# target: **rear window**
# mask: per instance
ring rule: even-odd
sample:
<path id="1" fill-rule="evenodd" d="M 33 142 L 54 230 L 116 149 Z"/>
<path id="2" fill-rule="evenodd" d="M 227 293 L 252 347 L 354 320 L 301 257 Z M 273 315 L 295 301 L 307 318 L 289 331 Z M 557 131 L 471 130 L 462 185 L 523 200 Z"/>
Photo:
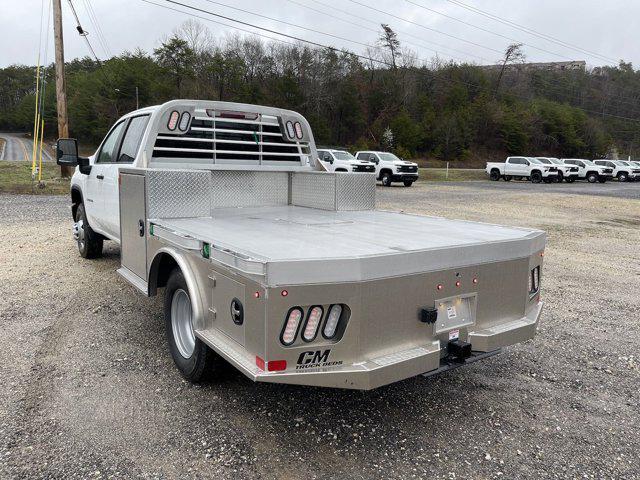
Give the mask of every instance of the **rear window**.
<path id="1" fill-rule="evenodd" d="M 117 161 L 125 163 L 131 163 L 135 158 L 140 145 L 141 140 L 146 128 L 149 118 L 148 114 L 143 116 L 133 117 L 130 121 L 125 134 Z"/>

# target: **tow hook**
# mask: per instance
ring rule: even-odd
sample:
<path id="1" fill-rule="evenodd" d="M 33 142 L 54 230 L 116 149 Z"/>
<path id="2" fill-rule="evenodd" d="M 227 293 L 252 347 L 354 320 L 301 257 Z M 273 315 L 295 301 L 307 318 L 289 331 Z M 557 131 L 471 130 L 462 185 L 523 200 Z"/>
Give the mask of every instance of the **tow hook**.
<path id="1" fill-rule="evenodd" d="M 472 355 L 472 348 L 471 343 L 464 342 L 458 339 L 449 341 L 447 347 L 447 351 L 450 356 L 454 357 L 456 361 L 464 363 L 463 362 Z"/>

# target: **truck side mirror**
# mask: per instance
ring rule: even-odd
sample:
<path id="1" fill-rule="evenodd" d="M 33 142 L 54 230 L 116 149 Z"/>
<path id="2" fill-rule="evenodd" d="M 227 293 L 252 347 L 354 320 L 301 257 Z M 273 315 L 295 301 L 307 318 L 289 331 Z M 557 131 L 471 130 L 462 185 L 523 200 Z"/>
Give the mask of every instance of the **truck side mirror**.
<path id="1" fill-rule="evenodd" d="M 78 155 L 77 140 L 68 138 L 59 138 L 56 144 L 56 161 L 58 165 L 65 166 L 74 167 L 78 165 Z"/>
<path id="2" fill-rule="evenodd" d="M 323 161 L 327 162 L 331 164 L 333 164 L 333 159 L 331 155 L 329 154 L 325 154 L 323 157 Z"/>

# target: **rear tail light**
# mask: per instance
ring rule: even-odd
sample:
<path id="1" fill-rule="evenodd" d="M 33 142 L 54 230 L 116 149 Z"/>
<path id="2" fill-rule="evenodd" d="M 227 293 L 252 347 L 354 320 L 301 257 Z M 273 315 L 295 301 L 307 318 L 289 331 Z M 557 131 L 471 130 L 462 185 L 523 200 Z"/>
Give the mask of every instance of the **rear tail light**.
<path id="1" fill-rule="evenodd" d="M 178 111 L 172 111 L 169 117 L 169 119 L 167 124 L 167 128 L 172 131 L 176 129 L 180 115 Z"/>
<path id="2" fill-rule="evenodd" d="M 298 139 L 302 139 L 303 137 L 303 131 L 300 122 L 295 122 L 294 126 L 295 130 L 295 135 Z"/>
<path id="3" fill-rule="evenodd" d="M 180 131 L 186 132 L 188 128 L 191 118 L 191 116 L 189 112 L 183 112 L 180 118 L 180 122 L 178 128 L 179 126 Z"/>
<path id="4" fill-rule="evenodd" d="M 323 331 L 323 336 L 328 339 L 335 337 L 337 329 L 340 319 L 342 315 L 343 308 L 340 304 L 335 304 L 330 307 L 326 322 L 325 323 Z"/>
<path id="5" fill-rule="evenodd" d="M 301 307 L 295 307 L 290 309 L 287 315 L 285 324 L 283 330 L 281 334 L 281 343 L 286 346 L 292 345 L 295 341 L 300 324 L 303 314 Z"/>
<path id="6" fill-rule="evenodd" d="M 323 315 L 323 308 L 319 306 L 314 306 L 309 310 L 305 326 L 303 330 L 302 337 L 304 341 L 309 342 L 314 340 L 317 334 L 318 328 Z"/>
<path id="7" fill-rule="evenodd" d="M 295 130 L 292 122 L 290 121 L 289 120 L 286 124 L 286 128 L 289 138 L 294 139 L 296 134 L 295 135 Z"/>
<path id="8" fill-rule="evenodd" d="M 540 266 L 537 266 L 530 271 L 528 286 L 529 296 L 532 297 L 539 292 L 540 284 Z"/>

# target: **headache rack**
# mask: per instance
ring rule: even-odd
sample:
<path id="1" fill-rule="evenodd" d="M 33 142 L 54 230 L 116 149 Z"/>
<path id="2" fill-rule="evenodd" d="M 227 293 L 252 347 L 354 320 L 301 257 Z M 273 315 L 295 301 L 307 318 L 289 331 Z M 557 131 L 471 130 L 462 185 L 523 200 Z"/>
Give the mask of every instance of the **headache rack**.
<path id="1" fill-rule="evenodd" d="M 309 157 L 312 152 L 308 141 L 288 138 L 285 133 L 286 129 L 283 118 L 278 116 L 259 112 L 233 111 L 198 107 L 193 110 L 188 130 L 182 132 L 177 129 L 173 132 L 160 129 L 154 143 L 152 159 L 184 159 L 192 163 L 204 164 L 245 165 L 304 165 L 309 163 Z"/>

